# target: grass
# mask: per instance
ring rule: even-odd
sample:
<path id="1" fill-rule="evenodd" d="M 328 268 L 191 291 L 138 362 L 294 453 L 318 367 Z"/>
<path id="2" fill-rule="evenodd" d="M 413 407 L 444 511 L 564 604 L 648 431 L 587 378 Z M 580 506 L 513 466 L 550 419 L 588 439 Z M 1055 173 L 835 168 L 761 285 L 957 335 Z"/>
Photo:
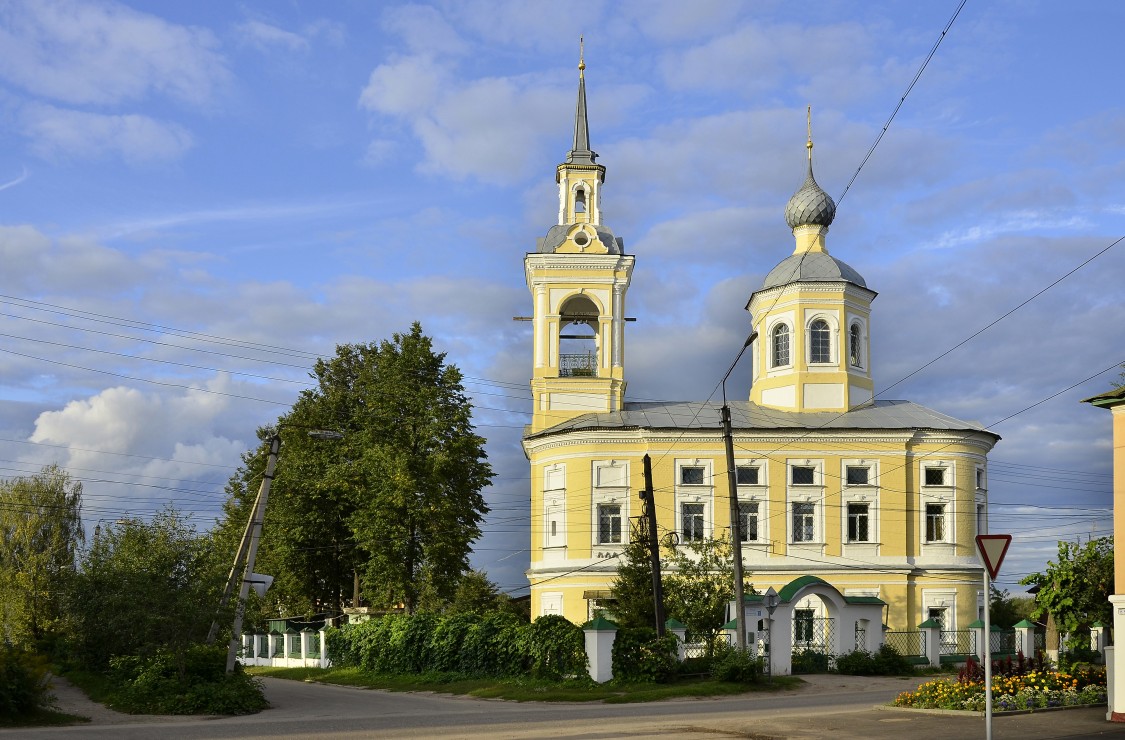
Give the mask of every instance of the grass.
<path id="1" fill-rule="evenodd" d="M 32 713 L 10 717 L 0 717 L 0 729 L 7 728 L 16 728 L 62 726 L 85 723 L 91 721 L 88 717 L 73 715 L 49 709 L 42 709 Z"/>
<path id="2" fill-rule="evenodd" d="M 759 691 L 775 691 L 793 688 L 803 683 L 798 677 L 776 677 L 773 682 L 748 685 L 721 682 L 703 678 L 683 678 L 673 683 L 597 684 L 587 679 L 560 681 L 525 678 L 469 678 L 454 674 L 388 675 L 366 673 L 357 668 L 252 668 L 247 671 L 253 675 L 392 691 L 423 691 L 516 701 L 628 703 L 656 701 L 673 698 L 727 696 Z"/>

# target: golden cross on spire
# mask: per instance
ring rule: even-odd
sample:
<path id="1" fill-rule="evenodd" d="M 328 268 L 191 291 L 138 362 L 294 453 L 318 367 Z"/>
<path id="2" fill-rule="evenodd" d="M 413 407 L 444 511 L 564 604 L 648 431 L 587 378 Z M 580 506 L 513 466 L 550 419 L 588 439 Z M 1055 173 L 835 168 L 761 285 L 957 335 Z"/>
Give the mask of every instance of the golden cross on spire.
<path id="1" fill-rule="evenodd" d="M 813 144 L 811 130 L 811 104 L 807 108 L 807 120 L 808 138 L 806 146 L 808 150 L 808 157 L 811 163 Z"/>
<path id="2" fill-rule="evenodd" d="M 580 78 L 584 77 L 584 71 L 585 67 L 584 60 L 584 37 L 580 35 L 580 61 L 578 67 L 580 74 Z"/>

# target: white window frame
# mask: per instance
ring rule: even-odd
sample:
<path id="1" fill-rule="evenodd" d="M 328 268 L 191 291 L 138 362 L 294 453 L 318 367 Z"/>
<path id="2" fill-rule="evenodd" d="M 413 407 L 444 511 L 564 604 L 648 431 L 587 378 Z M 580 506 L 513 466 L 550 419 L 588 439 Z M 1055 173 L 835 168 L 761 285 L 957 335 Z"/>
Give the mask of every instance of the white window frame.
<path id="1" fill-rule="evenodd" d="M 793 501 L 790 505 L 789 517 L 790 539 L 791 544 L 814 544 L 820 541 L 818 537 L 817 516 L 818 507 L 814 501 Z M 803 517 L 807 517 L 807 524 L 812 526 L 808 538 L 797 536 L 796 519 L 798 515 L 797 507 L 808 508 L 810 512 L 799 514 Z M 802 533 L 804 526 L 805 522 L 802 522 Z"/>
<path id="2" fill-rule="evenodd" d="M 590 539 L 592 547 L 602 551 L 611 551 L 620 550 L 629 542 L 630 532 L 629 526 L 632 498 L 629 487 L 630 475 L 629 462 L 618 459 L 593 461 L 591 466 Z M 621 526 L 621 542 L 605 542 L 601 541 L 600 522 L 601 506 L 614 505 L 620 506 Z"/>
<path id="3" fill-rule="evenodd" d="M 675 530 L 681 542 L 685 542 L 683 530 L 683 504 L 701 504 L 703 508 L 703 539 L 713 538 L 713 503 L 715 462 L 709 458 L 681 458 L 674 461 L 675 489 Z M 703 467 L 703 484 L 684 484 L 682 470 L 691 467 Z"/>
<path id="4" fill-rule="evenodd" d="M 844 513 L 845 517 L 844 536 L 844 540 L 846 544 L 854 545 L 856 544 L 867 545 L 874 543 L 874 515 L 872 503 L 867 501 L 854 500 L 850 500 L 845 503 Z M 854 539 L 851 537 L 852 527 L 852 507 L 864 507 L 865 510 L 863 516 L 865 520 L 866 528 L 866 539 Z"/>
<path id="5" fill-rule="evenodd" d="M 818 310 L 805 315 L 803 345 L 805 366 L 821 368 L 839 365 L 840 353 L 840 343 L 839 320 L 837 316 L 832 313 Z M 817 321 L 823 321 L 827 324 L 829 345 L 828 352 L 828 360 L 813 362 L 812 357 L 812 325 Z"/>
<path id="6" fill-rule="evenodd" d="M 869 364 L 870 350 L 870 344 L 867 320 L 862 316 L 849 313 L 846 317 L 846 331 L 841 333 L 841 347 L 845 344 L 842 338 L 846 336 L 845 366 L 851 371 L 866 374 Z M 858 363 L 853 365 L 851 347 L 851 329 L 854 325 L 859 327 L 859 335 L 860 349 Z"/>
<path id="7" fill-rule="evenodd" d="M 923 535 L 925 544 L 947 544 L 951 542 L 950 531 L 950 504 L 942 501 L 928 501 L 924 503 L 923 514 Z M 931 520 L 940 521 L 942 531 L 938 537 L 931 537 Z M 940 518 L 931 513 L 931 508 L 941 508 Z"/>
<path id="8" fill-rule="evenodd" d="M 794 366 L 795 340 L 794 321 L 790 318 L 777 318 L 768 325 L 766 337 L 766 363 L 767 372 L 790 369 Z M 775 364 L 775 333 L 780 325 L 786 327 L 788 338 L 787 362 L 780 364 Z"/>
<path id="9" fill-rule="evenodd" d="M 825 541 L 824 514 L 824 463 L 823 459 L 797 458 L 786 459 L 785 469 L 787 498 L 785 514 L 786 518 L 786 538 L 790 546 L 805 546 L 814 545 L 822 548 Z M 813 504 L 813 535 L 811 540 L 799 540 L 795 538 L 794 524 L 795 504 Z M 796 484 L 792 483 L 794 468 L 808 467 L 813 469 L 813 484 Z"/>
<path id="10" fill-rule="evenodd" d="M 679 506 L 678 531 L 681 543 L 686 544 L 692 542 L 699 542 L 710 538 L 710 531 L 708 511 L 708 507 L 705 502 L 697 501 L 682 501 Z M 685 525 L 687 514 L 684 508 L 689 507 L 698 507 L 699 511 L 698 515 L 692 513 L 693 518 L 699 515 L 700 521 L 700 528 L 698 533 L 699 537 L 688 537 Z M 695 528 L 693 525 L 692 529 L 694 532 Z"/>
<path id="11" fill-rule="evenodd" d="M 625 544 L 626 532 L 623 505 L 617 502 L 597 504 L 596 543 L 599 547 L 610 546 L 619 546 Z M 613 540 L 613 530 L 612 525 L 608 532 L 608 537 L 603 538 L 602 523 L 604 518 L 608 517 L 610 508 L 617 509 L 613 515 L 616 519 L 617 539 Z"/>
<path id="12" fill-rule="evenodd" d="M 938 589 L 922 588 L 922 596 L 921 621 L 927 620 L 931 609 L 943 609 L 947 618 L 947 622 L 944 626 L 946 631 L 953 631 L 957 629 L 957 591 L 950 589 Z"/>
<path id="13" fill-rule="evenodd" d="M 743 540 L 741 545 L 745 548 L 769 544 L 769 471 L 768 460 L 759 458 L 735 459 L 736 472 L 739 467 L 754 467 L 758 469 L 758 482 L 754 484 L 737 484 L 739 504 L 758 504 L 758 537 L 754 540 Z"/>
<path id="14" fill-rule="evenodd" d="M 566 469 L 564 464 L 545 465 L 543 477 L 544 490 L 543 495 L 543 520 L 544 524 L 543 539 L 543 549 L 561 548 L 566 546 L 567 533 L 566 528 Z"/>
<path id="15" fill-rule="evenodd" d="M 739 508 L 739 538 L 743 546 L 757 544 L 763 542 L 762 531 L 762 521 L 763 523 L 762 510 L 763 506 L 761 502 L 757 500 L 743 500 L 740 495 L 738 504 Z M 747 537 L 747 533 L 743 526 L 743 517 L 748 523 L 753 516 L 754 524 L 755 537 L 751 539 Z M 746 507 L 747 513 L 743 516 L 743 507 Z"/>

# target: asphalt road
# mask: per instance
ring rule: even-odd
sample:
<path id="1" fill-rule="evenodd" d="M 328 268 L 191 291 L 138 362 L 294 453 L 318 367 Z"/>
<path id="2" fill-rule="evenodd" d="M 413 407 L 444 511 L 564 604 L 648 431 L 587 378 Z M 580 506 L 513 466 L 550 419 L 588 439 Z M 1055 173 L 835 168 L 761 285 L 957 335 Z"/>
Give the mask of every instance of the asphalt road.
<path id="1" fill-rule="evenodd" d="M 127 723 L 105 715 L 92 724 L 62 728 L 0 731 L 0 737 L 180 740 L 190 738 L 315 738 L 319 739 L 396 738 L 561 738 L 572 740 L 607 738 L 664 738 L 689 734 L 693 740 L 734 737 L 767 740 L 778 738 L 891 738 L 895 740 L 984 737 L 984 726 L 981 718 L 875 710 L 912 685 L 899 679 L 811 676 L 807 686 L 797 691 L 710 699 L 690 699 L 631 705 L 521 703 L 418 693 L 392 693 L 270 679 L 264 681 L 273 708 L 257 715 L 207 719 L 129 717 Z M 993 735 L 998 739 L 1125 737 L 1125 726 L 1106 723 L 1104 707 L 995 718 Z"/>

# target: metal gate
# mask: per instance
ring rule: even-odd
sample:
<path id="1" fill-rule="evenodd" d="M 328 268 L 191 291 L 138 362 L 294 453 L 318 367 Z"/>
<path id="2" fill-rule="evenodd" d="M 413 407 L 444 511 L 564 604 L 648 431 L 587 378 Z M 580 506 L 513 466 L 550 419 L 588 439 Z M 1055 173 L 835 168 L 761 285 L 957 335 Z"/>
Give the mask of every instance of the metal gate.
<path id="1" fill-rule="evenodd" d="M 835 660 L 834 650 L 835 642 L 835 620 L 830 617 L 819 617 L 801 613 L 807 610 L 795 610 L 793 624 L 793 641 L 792 670 L 793 674 L 826 672 L 833 667 Z"/>

